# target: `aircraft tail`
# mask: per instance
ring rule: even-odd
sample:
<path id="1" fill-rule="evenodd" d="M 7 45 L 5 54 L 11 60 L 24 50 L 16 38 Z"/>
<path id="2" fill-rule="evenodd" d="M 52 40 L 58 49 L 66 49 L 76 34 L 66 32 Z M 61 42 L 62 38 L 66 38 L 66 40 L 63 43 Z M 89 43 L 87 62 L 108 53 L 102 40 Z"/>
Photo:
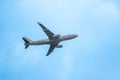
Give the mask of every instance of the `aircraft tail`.
<path id="1" fill-rule="evenodd" d="M 33 40 L 31 40 L 26 37 L 21 38 L 23 39 L 25 43 L 24 46 L 25 44 L 25 48 L 26 50 L 29 46 L 29 43 Z"/>

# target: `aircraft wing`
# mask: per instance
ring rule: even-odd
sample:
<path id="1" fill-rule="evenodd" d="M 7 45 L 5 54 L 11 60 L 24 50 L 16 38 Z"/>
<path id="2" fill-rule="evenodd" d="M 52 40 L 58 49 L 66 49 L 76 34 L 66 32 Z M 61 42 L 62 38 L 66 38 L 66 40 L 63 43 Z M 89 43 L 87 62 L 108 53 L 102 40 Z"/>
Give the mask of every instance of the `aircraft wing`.
<path id="1" fill-rule="evenodd" d="M 54 36 L 55 34 L 45 27 L 45 26 L 38 22 L 38 23 L 41 27 L 44 32 L 45 32 L 49 39 L 49 40 L 53 40 L 54 38 Z"/>
<path id="2" fill-rule="evenodd" d="M 57 44 L 53 45 L 55 44 L 51 44 L 47 54 L 45 55 L 48 56 L 52 51 L 53 53 L 53 51 L 58 44 L 57 42 Z"/>

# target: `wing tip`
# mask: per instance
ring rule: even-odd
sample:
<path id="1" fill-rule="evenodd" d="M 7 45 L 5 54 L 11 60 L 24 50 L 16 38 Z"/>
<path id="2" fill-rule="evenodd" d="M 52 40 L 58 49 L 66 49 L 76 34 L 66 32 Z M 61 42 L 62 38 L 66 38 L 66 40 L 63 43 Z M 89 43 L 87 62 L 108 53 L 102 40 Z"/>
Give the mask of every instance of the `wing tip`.
<path id="1" fill-rule="evenodd" d="M 40 25 L 41 23 L 38 21 L 37 23 Z"/>
<path id="2" fill-rule="evenodd" d="M 50 53 L 47 53 L 46 56 L 49 56 Z"/>
<path id="3" fill-rule="evenodd" d="M 46 56 L 48 56 L 47 54 Z"/>
<path id="4" fill-rule="evenodd" d="M 42 23 L 38 22 L 37 22 L 40 27 L 41 25 L 41 27 L 46 29 L 46 28 Z"/>

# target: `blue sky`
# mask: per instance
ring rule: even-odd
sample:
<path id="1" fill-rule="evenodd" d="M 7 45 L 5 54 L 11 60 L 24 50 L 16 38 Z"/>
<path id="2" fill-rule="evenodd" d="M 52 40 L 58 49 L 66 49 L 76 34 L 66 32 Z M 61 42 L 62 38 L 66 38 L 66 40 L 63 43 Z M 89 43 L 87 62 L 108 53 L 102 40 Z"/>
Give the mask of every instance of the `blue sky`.
<path id="1" fill-rule="evenodd" d="M 0 0 L 0 28 L 1 26 L 0 32 L 1 36 L 0 57 L 0 80 L 120 80 L 120 0 Z M 42 23 L 52 31 L 57 34 L 69 34 L 73 33 L 79 35 L 79 37 L 70 41 L 62 42 L 63 48 L 59 49 L 55 49 L 53 53 L 48 57 L 45 56 L 49 47 L 48 45 L 40 46 L 30 46 L 26 51 L 24 48 L 24 43 L 22 39 L 23 36 L 26 36 L 33 40 L 37 40 L 42 39 L 47 37 L 41 29 L 37 23 L 38 21 Z"/>

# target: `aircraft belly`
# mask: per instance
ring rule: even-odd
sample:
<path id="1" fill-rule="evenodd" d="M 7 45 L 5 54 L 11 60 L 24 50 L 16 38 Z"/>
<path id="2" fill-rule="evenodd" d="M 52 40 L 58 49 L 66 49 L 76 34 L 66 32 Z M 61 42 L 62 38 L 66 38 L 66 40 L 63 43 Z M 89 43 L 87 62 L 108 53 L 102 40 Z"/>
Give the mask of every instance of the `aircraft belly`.
<path id="1" fill-rule="evenodd" d="M 69 40 L 74 38 L 74 35 L 66 35 L 62 36 L 58 39 L 60 39 L 60 41 Z"/>
<path id="2" fill-rule="evenodd" d="M 70 39 L 66 37 L 62 37 L 58 39 L 60 39 L 60 41 L 68 40 Z"/>
<path id="3" fill-rule="evenodd" d="M 31 43 L 31 45 L 38 45 L 49 44 L 51 42 L 48 40 L 44 40 L 40 41 L 36 41 Z"/>

